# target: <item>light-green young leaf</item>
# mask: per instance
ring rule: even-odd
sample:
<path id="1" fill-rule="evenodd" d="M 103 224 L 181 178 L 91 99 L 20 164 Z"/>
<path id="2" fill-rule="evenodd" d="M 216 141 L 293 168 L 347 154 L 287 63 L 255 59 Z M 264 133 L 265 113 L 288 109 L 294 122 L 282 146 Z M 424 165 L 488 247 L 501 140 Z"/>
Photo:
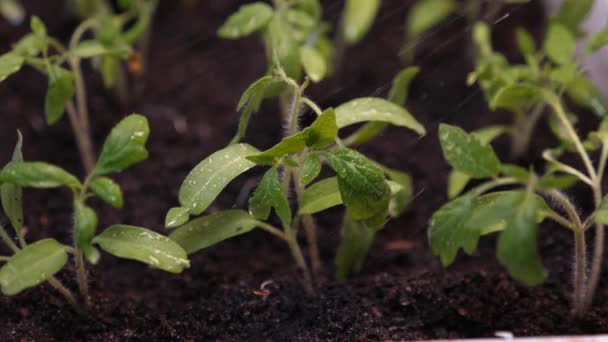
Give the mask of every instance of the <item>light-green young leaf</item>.
<path id="1" fill-rule="evenodd" d="M 534 39 L 530 33 L 522 27 L 518 27 L 516 30 L 516 39 L 518 47 L 521 53 L 525 56 L 530 56 L 536 54 L 536 45 Z"/>
<path id="2" fill-rule="evenodd" d="M 291 226 L 291 211 L 285 192 L 282 187 L 281 181 L 276 167 L 273 167 L 266 172 L 258 185 L 254 194 L 249 201 L 249 211 L 252 216 L 258 219 L 265 220 L 269 218 L 271 210 L 273 207 L 284 226 Z"/>
<path id="3" fill-rule="evenodd" d="M 61 270 L 66 264 L 68 257 L 64 246 L 53 239 L 44 239 L 29 245 L 11 257 L 7 263 L 0 270 L 0 284 L 3 294 L 8 295 L 15 295 L 28 288 L 33 287 L 42 283 Z"/>
<path id="4" fill-rule="evenodd" d="M 24 58 L 14 53 L 10 52 L 0 56 L 0 82 L 2 81 L 11 75 L 19 71 L 24 63 Z"/>
<path id="5" fill-rule="evenodd" d="M 13 228 L 18 235 L 20 234 L 24 221 L 23 215 L 22 194 L 22 189 L 18 185 L 7 183 L 5 184 L 0 184 L 0 197 L 3 211 L 10 221 Z M 22 148 L 23 137 L 19 131 L 17 132 L 18 138 L 13 153 L 12 158 L 10 163 L 18 163 L 23 161 Z"/>
<path id="6" fill-rule="evenodd" d="M 375 19 L 381 3 L 381 0 L 347 0 L 345 6 L 343 20 L 343 32 L 345 40 L 347 43 L 352 45 L 358 43 L 367 33 L 370 29 Z"/>
<path id="7" fill-rule="evenodd" d="M 369 97 L 354 99 L 339 106 L 335 109 L 337 125 L 340 129 L 353 124 L 370 121 L 385 122 L 396 126 L 405 127 L 411 129 L 420 135 L 427 133 L 423 126 L 405 109 L 385 99 Z"/>
<path id="8" fill-rule="evenodd" d="M 308 47 L 301 47 L 299 51 L 300 55 L 300 61 L 306 73 L 310 80 L 316 83 L 324 79 L 327 74 L 328 69 L 326 61 L 319 51 L 314 48 Z"/>
<path id="9" fill-rule="evenodd" d="M 171 209 L 167 215 L 166 222 L 166 227 L 175 227 L 187 222 L 189 215 L 200 215 L 233 179 L 257 165 L 246 158 L 260 152 L 256 149 L 248 144 L 232 144 L 214 153 L 195 166 L 192 171 L 188 174 L 183 182 L 179 192 L 179 202 L 181 207 Z"/>
<path id="10" fill-rule="evenodd" d="M 593 5 L 593 0 L 565 0 L 561 5 L 558 12 L 553 18 L 570 31 L 573 36 L 577 37 L 580 35 L 582 23 L 589 13 Z"/>
<path id="11" fill-rule="evenodd" d="M 314 154 L 308 154 L 302 163 L 302 166 L 300 171 L 299 180 L 300 185 L 304 187 L 311 183 L 315 179 L 318 177 L 322 169 L 322 164 L 320 160 L 318 155 Z"/>
<path id="12" fill-rule="evenodd" d="M 336 171 L 341 197 L 352 218 L 356 220 L 363 220 L 371 218 L 387 211 L 390 198 L 390 188 L 385 178 L 383 171 L 381 170 L 363 155 L 353 150 L 345 148 L 340 148 L 332 152 L 329 152 L 325 154 L 332 168 Z"/>
<path id="13" fill-rule="evenodd" d="M 115 182 L 111 179 L 107 177 L 96 177 L 90 184 L 91 190 L 101 199 L 108 204 L 116 208 L 121 208 L 123 205 L 123 195 L 120 186 Z"/>
<path id="14" fill-rule="evenodd" d="M 585 47 L 585 54 L 592 54 L 607 46 L 608 46 L 608 26 L 602 30 L 592 35 L 587 41 Z"/>
<path id="15" fill-rule="evenodd" d="M 319 181 L 311 185 L 304 190 L 300 203 L 299 214 L 314 214 L 338 205 L 342 204 L 342 199 L 338 185 L 338 181 L 336 177 L 331 177 Z"/>
<path id="16" fill-rule="evenodd" d="M 264 223 L 257 220 L 245 211 L 241 210 L 228 210 L 195 219 L 176 229 L 169 237 L 183 248 L 189 254 L 193 253 L 216 244 L 227 239 L 249 232 Z"/>
<path id="17" fill-rule="evenodd" d="M 409 37 L 414 37 L 430 29 L 442 21 L 451 14 L 453 13 L 457 5 L 454 0 L 420 0 L 414 5 L 408 14 L 406 22 L 406 32 Z"/>
<path id="18" fill-rule="evenodd" d="M 272 7 L 265 3 L 261 2 L 257 2 L 241 6 L 238 11 L 230 16 L 217 32 L 219 37 L 226 39 L 237 39 L 251 34 L 264 28 L 270 21 L 273 15 L 273 11 Z"/>
<path id="19" fill-rule="evenodd" d="M 444 156 L 453 168 L 468 175 L 473 178 L 484 178 L 497 176 L 500 170 L 500 163 L 494 151 L 490 145 L 484 144 L 472 134 L 468 134 L 458 127 L 445 124 L 440 124 L 439 129 L 439 136 Z"/>
<path id="20" fill-rule="evenodd" d="M 369 227 L 363 222 L 354 220 L 346 213 L 344 217 L 342 228 L 342 235 L 335 259 L 336 271 L 336 279 L 343 282 L 351 273 L 355 273 L 360 271 L 372 245 L 375 236 L 376 230 Z"/>
<path id="21" fill-rule="evenodd" d="M 503 109 L 513 112 L 526 112 L 533 106 L 542 100 L 542 93 L 541 89 L 533 85 L 523 84 L 510 84 L 499 89 L 491 100 L 490 107 L 492 110 Z"/>
<path id="22" fill-rule="evenodd" d="M 547 34 L 544 43 L 544 50 L 548 58 L 556 64 L 567 64 L 572 60 L 576 47 L 576 40 L 570 31 L 564 26 L 556 22 L 554 22 L 549 24 Z"/>
<path id="23" fill-rule="evenodd" d="M 103 144 L 102 150 L 94 170 L 94 175 L 105 175 L 114 172 L 119 172 L 131 166 L 144 160 L 148 157 L 148 152 L 145 146 L 149 136 L 149 128 L 148 121 L 144 116 L 137 114 L 131 114 L 122 120 L 113 128 Z"/>
<path id="24" fill-rule="evenodd" d="M 177 243 L 167 237 L 147 229 L 139 227 L 124 225 L 115 225 L 110 227 L 93 239 L 93 243 L 98 244 L 105 251 L 117 257 L 139 261 L 158 269 L 172 273 L 180 273 L 186 268 L 190 266 L 187 254 Z"/>
<path id="25" fill-rule="evenodd" d="M 597 87 L 593 83 L 593 82 L 583 75 L 577 74 L 575 78 L 569 84 L 566 90 L 567 95 L 578 105 L 591 110 L 597 117 L 605 117 L 608 113 L 608 109 L 604 102 L 601 94 Z"/>
<path id="26" fill-rule="evenodd" d="M 88 261 L 94 264 L 98 261 L 100 256 L 98 251 L 93 247 L 91 243 L 95 235 L 98 221 L 95 211 L 80 201 L 75 201 L 74 206 L 74 239 L 76 247 L 81 250 Z"/>
<path id="27" fill-rule="evenodd" d="M 62 186 L 66 186 L 73 189 L 81 187 L 81 185 L 77 178 L 61 168 L 44 162 L 21 162 L 17 163 L 9 163 L 0 173 L 0 182 L 14 184 L 22 187 L 43 188 L 54 188 Z"/>
<path id="28" fill-rule="evenodd" d="M 75 95 L 74 84 L 75 77 L 73 73 L 57 66 L 52 66 L 49 70 L 49 81 L 48 88 L 45 100 L 45 114 L 46 120 L 49 125 L 56 123 L 63 115 L 65 111 L 65 104 Z"/>

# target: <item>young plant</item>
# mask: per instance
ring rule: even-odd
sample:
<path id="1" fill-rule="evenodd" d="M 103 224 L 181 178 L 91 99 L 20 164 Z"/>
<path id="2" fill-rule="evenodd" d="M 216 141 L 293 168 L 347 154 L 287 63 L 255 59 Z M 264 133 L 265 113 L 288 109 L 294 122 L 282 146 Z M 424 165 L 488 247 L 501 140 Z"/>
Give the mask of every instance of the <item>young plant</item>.
<path id="1" fill-rule="evenodd" d="M 502 164 L 488 142 L 493 134 L 482 132 L 468 134 L 458 127 L 441 124 L 439 130 L 439 137 L 445 158 L 457 172 L 469 178 L 486 180 L 469 191 L 447 203 L 433 214 L 429 229 L 429 239 L 433 254 L 439 256 L 443 265 L 448 266 L 453 262 L 460 247 L 468 254 L 473 253 L 481 236 L 498 232 L 497 257 L 514 278 L 528 285 L 537 285 L 545 279 L 546 274 L 537 251 L 537 225 L 548 218 L 573 233 L 575 241 L 574 296 L 574 313 L 580 317 L 590 306 L 601 274 L 604 242 L 604 224 L 608 223 L 606 212 L 608 197 L 603 197 L 601 184 L 608 156 L 608 121 L 604 120 L 597 131 L 590 134 L 588 140 L 583 142 L 572 125 L 558 96 L 549 90 L 534 88 L 538 96 L 552 109 L 574 150 L 582 160 L 585 167 L 582 171 L 557 159 L 566 150 L 562 147 L 545 151 L 543 155 L 548 164 L 545 172 L 541 175 L 514 165 Z M 560 190 L 577 182 L 583 182 L 592 189 L 596 210 L 584 219 L 568 197 Z M 595 223 L 594 251 L 588 276 L 585 233 Z M 597 165 L 592 164 L 589 152 L 601 147 L 601 153 Z M 553 210 L 542 198 L 549 198 L 559 212 Z M 508 190 L 497 190 L 507 186 Z"/>
<path id="2" fill-rule="evenodd" d="M 81 60 L 90 59 L 116 60 L 128 57 L 131 51 L 130 45 L 138 35 L 137 25 L 126 31 L 122 31 L 123 26 L 133 18 L 130 14 L 103 19 L 93 18 L 81 23 L 74 31 L 67 46 L 47 35 L 46 27 L 39 18 L 33 17 L 30 24 L 32 33 L 28 34 L 16 43 L 11 50 L 0 57 L 0 81 L 17 72 L 25 65 L 31 66 L 48 77 L 48 88 L 45 100 L 45 118 L 49 125 L 56 123 L 67 112 L 74 133 L 81 158 L 86 173 L 91 173 L 95 165 L 95 157 L 91 138 L 85 81 L 81 69 Z M 97 39 L 82 39 L 89 29 L 99 33 Z"/>
<path id="3" fill-rule="evenodd" d="M 332 207 L 343 204 L 346 208 L 343 236 L 336 259 L 338 278 L 342 279 L 349 273 L 360 269 L 376 232 L 383 227 L 388 217 L 394 217 L 403 212 L 412 195 L 410 175 L 384 167 L 347 146 L 368 140 L 373 136 L 360 134 L 343 141 L 337 136 L 340 129 L 362 122 L 377 122 L 408 128 L 422 135 L 426 131 L 404 108 L 390 101 L 379 98 L 359 98 L 336 107 L 323 110 L 303 94 L 308 82 L 300 85 L 279 68 L 275 73 L 256 81 L 244 94 L 238 106 L 253 105 L 258 106 L 265 95 L 267 87 L 281 84 L 291 89 L 290 114 L 286 123 L 285 138 L 269 149 L 261 151 L 250 145 L 236 142 L 212 154 L 197 165 L 184 180 L 179 192 L 179 206 L 167 212 L 166 227 L 178 227 L 170 236 L 190 254 L 222 241 L 248 232 L 258 227 L 285 241 L 304 277 L 304 284 L 308 293 L 313 293 L 313 282 L 308 265 L 297 241 L 298 228 L 303 225 L 308 239 L 312 268 L 317 271 L 320 265 L 312 215 Z M 249 202 L 249 211 L 234 209 L 203 216 L 188 222 L 191 216 L 202 214 L 231 180 L 255 167 L 263 167 L 267 169 Z M 301 128 L 299 123 L 303 105 L 316 113 L 316 119 L 307 127 Z M 395 99 L 404 101 L 407 88 L 401 81 L 391 93 Z M 320 175 L 323 165 L 328 165 L 337 175 L 314 182 Z M 295 193 L 294 204 L 298 209 L 293 213 L 289 195 L 292 188 Z M 279 227 L 274 226 L 270 214 L 273 209 L 278 219 Z"/>
<path id="4" fill-rule="evenodd" d="M 143 116 L 134 114 L 124 119 L 112 129 L 102 148 L 99 160 L 83 182 L 62 168 L 47 163 L 23 161 L 21 150 L 22 139 L 20 134 L 12 159 L 0 172 L 0 189 L 3 211 L 9 219 L 18 242 L 16 243 L 7 231 L 0 224 L 0 237 L 14 255 L 0 257 L 0 261 L 5 263 L 0 269 L 0 290 L 6 295 L 15 295 L 28 288 L 47 282 L 56 289 L 73 305 L 77 305 L 77 301 L 70 291 L 53 276 L 67 264 L 68 254 L 72 255 L 76 265 L 79 289 L 87 306 L 90 302 L 85 265 L 85 261 L 95 265 L 101 256 L 96 246 L 117 257 L 136 260 L 167 272 L 178 273 L 190 266 L 186 252 L 172 240 L 145 228 L 123 225 L 113 225 L 96 236 L 98 221 L 96 211 L 86 204 L 89 198 L 95 196 L 113 207 L 120 208 L 123 204 L 123 196 L 119 185 L 107 176 L 119 172 L 147 158 L 148 154 L 145 146 L 149 133 L 147 120 Z M 72 191 L 74 214 L 73 237 L 72 247 L 65 245 L 52 238 L 43 239 L 30 244 L 26 241 L 22 200 L 22 188 L 34 188 L 45 189 L 64 187 Z"/>
<path id="5" fill-rule="evenodd" d="M 491 110 L 505 110 L 514 114 L 514 122 L 509 131 L 512 138 L 512 157 L 521 157 L 527 150 L 532 133 L 545 112 L 546 102 L 540 97 L 525 97 L 530 91 L 531 87 L 540 87 L 559 95 L 565 94 L 569 100 L 592 111 L 600 117 L 605 116 L 608 111 L 602 101 L 600 93 L 585 74 L 581 61 L 575 56 L 576 42 L 583 36 L 580 30 L 581 24 L 591 8 L 593 1 L 568 0 L 563 3 L 558 13 L 550 20 L 542 46 L 537 48 L 533 38 L 528 32 L 521 28 L 517 30 L 516 37 L 519 48 L 525 59 L 525 64 L 510 64 L 504 56 L 492 49 L 490 28 L 487 24 L 477 23 L 473 30 L 473 38 L 477 51 L 477 65 L 475 71 L 470 74 L 468 84 L 477 83 L 482 90 Z M 582 55 L 583 59 L 597 51 L 608 43 L 608 28 L 588 38 Z M 549 125 L 557 138 L 571 149 L 572 147 L 556 116 L 551 114 L 548 119 Z M 570 120 L 575 123 L 578 117 L 568 114 Z"/>

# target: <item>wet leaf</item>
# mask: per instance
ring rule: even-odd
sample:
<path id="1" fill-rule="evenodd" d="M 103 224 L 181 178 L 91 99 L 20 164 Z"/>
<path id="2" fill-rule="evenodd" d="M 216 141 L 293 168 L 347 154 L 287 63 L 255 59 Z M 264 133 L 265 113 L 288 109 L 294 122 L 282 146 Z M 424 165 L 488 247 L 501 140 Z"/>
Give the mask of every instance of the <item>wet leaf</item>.
<path id="1" fill-rule="evenodd" d="M 61 168 L 53 165 L 42 162 L 20 162 L 18 163 L 9 163 L 0 173 L 0 182 L 14 184 L 22 187 L 45 188 L 53 188 L 62 186 L 66 186 L 72 188 L 79 188 L 81 185 L 77 178 Z"/>
<path id="2" fill-rule="evenodd" d="M 105 202 L 112 206 L 116 208 L 121 208 L 123 205 L 123 195 L 120 186 L 111 179 L 107 177 L 96 177 L 90 184 L 91 190 L 100 198 Z"/>
<path id="3" fill-rule="evenodd" d="M 238 11 L 230 16 L 217 32 L 219 37 L 226 39 L 237 39 L 251 34 L 264 28 L 270 21 L 273 15 L 273 9 L 269 5 L 262 2 L 256 2 L 254 3 L 241 6 Z"/>
<path id="4" fill-rule="evenodd" d="M 3 294 L 8 295 L 15 295 L 26 289 L 40 284 L 61 270 L 66 264 L 68 257 L 64 246 L 53 239 L 44 239 L 29 245 L 11 257 L 7 263 L 0 270 L 0 284 Z"/>
<path id="5" fill-rule="evenodd" d="M 263 223 L 254 218 L 245 211 L 241 210 L 227 210 L 195 219 L 176 229 L 170 236 L 171 239 L 183 247 L 188 254 L 191 254 L 225 240 L 249 232 Z"/>
<path id="6" fill-rule="evenodd" d="M 131 166 L 144 160 L 148 157 L 148 152 L 145 146 L 149 136 L 149 130 L 148 121 L 144 116 L 137 114 L 131 114 L 119 122 L 111 131 L 105 141 L 94 171 L 94 175 L 103 175 L 115 172 L 119 172 Z"/>
<path id="7" fill-rule="evenodd" d="M 341 197 L 352 218 L 356 220 L 365 220 L 382 213 L 386 213 L 390 199 L 390 188 L 385 178 L 383 171 L 376 166 L 363 155 L 353 150 L 345 148 L 340 148 L 330 153 L 325 154 L 332 168 L 336 171 Z"/>
<path id="8" fill-rule="evenodd" d="M 339 106 L 335 109 L 337 125 L 340 129 L 353 124 L 370 121 L 385 122 L 397 126 L 409 128 L 421 135 L 425 134 L 425 129 L 408 111 L 401 107 L 384 99 L 368 97 L 364 98 L 354 99 Z"/>
<path id="9" fill-rule="evenodd" d="M 439 136 L 444 156 L 453 168 L 473 178 L 484 178 L 497 176 L 500 170 L 500 162 L 491 146 L 486 144 L 482 144 L 480 140 L 473 135 L 467 133 L 458 127 L 445 124 L 440 124 L 439 129 Z"/>
<path id="10" fill-rule="evenodd" d="M 158 269 L 172 273 L 180 273 L 186 268 L 190 268 L 190 263 L 188 259 L 187 254 L 177 243 L 167 237 L 147 229 L 139 227 L 124 225 L 113 225 L 97 236 L 93 239 L 93 243 L 98 245 L 105 251 L 117 257 L 139 261 Z"/>
<path id="11" fill-rule="evenodd" d="M 347 0 L 345 6 L 343 20 L 343 33 L 346 42 L 351 45 L 358 43 L 367 33 L 370 29 L 375 19 L 381 3 L 381 0 Z"/>
<path id="12" fill-rule="evenodd" d="M 249 201 L 249 211 L 253 217 L 263 220 L 267 220 L 270 215 L 271 209 L 274 209 L 284 226 L 291 226 L 291 210 L 284 190 L 276 167 L 273 167 L 266 172 L 258 185 L 254 194 Z"/>
<path id="13" fill-rule="evenodd" d="M 193 169 L 187 176 L 183 182 L 179 192 L 179 202 L 182 208 L 186 210 L 189 215 L 199 215 L 204 211 L 227 185 L 228 183 L 241 174 L 257 165 L 246 158 L 260 152 L 256 149 L 248 144 L 233 144 L 212 154 L 197 165 Z M 175 214 L 177 209 L 172 209 Z M 179 221 L 185 221 L 181 218 Z"/>

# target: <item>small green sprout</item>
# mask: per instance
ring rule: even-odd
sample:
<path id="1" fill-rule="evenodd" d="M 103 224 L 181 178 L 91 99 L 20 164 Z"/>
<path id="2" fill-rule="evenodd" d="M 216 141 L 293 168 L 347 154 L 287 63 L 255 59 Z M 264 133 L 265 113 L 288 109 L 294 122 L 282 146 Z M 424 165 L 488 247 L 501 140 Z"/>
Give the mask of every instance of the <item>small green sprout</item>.
<path id="1" fill-rule="evenodd" d="M 85 203 L 91 197 L 97 197 L 113 207 L 120 208 L 123 204 L 123 196 L 119 185 L 112 180 L 109 175 L 123 170 L 146 159 L 148 155 L 145 145 L 149 134 L 147 119 L 141 115 L 133 114 L 124 119 L 112 129 L 103 146 L 99 160 L 83 182 L 60 167 L 43 162 L 24 161 L 21 151 L 22 139 L 20 134 L 12 159 L 0 172 L 0 191 L 3 211 L 9 219 L 17 240 L 16 244 L 6 229 L 0 225 L 0 238 L 13 251 L 13 256 L 1 256 L 0 260 L 5 263 L 0 269 L 0 290 L 6 295 L 15 295 L 28 288 L 47 282 L 56 289 L 72 304 L 77 306 L 77 300 L 72 294 L 54 275 L 65 267 L 70 253 L 74 258 L 77 268 L 77 276 L 81 294 L 86 304 L 91 304 L 84 260 L 95 265 L 100 257 L 97 246 L 109 253 L 122 258 L 137 260 L 158 269 L 173 273 L 179 273 L 190 265 L 186 253 L 178 244 L 168 238 L 145 228 L 122 225 L 113 225 L 96 236 L 98 221 L 96 212 Z M 71 190 L 73 197 L 74 218 L 72 247 L 50 238 L 28 243 L 25 238 L 24 218 L 22 202 L 22 188 L 33 188 L 46 189 L 61 187 Z"/>
<path id="2" fill-rule="evenodd" d="M 258 80 L 244 92 L 238 107 L 246 106 L 258 107 L 269 86 L 283 84 L 291 89 L 290 115 L 287 120 L 285 137 L 271 148 L 261 151 L 250 145 L 234 140 L 232 144 L 214 153 L 199 163 L 184 180 L 179 192 L 179 206 L 168 211 L 165 225 L 170 228 L 178 227 L 170 236 L 190 254 L 259 227 L 287 242 L 299 269 L 303 272 L 307 293 L 313 293 L 312 275 L 296 238 L 302 224 L 308 239 L 312 270 L 317 271 L 321 266 L 317 248 L 315 223 L 312 215 L 338 205 L 344 205 L 346 210 L 342 241 L 336 257 L 337 277 L 342 280 L 350 273 L 360 269 L 377 231 L 381 229 L 389 217 L 396 217 L 404 211 L 412 196 L 411 178 L 407 174 L 382 166 L 349 147 L 369 140 L 380 133 L 381 129 L 357 131 L 343 141 L 338 134 L 339 130 L 352 125 L 363 123 L 385 126 L 389 124 L 410 129 L 421 135 L 425 133 L 424 127 L 400 105 L 381 98 L 358 98 L 334 108 L 322 109 L 303 94 L 309 82 L 299 84 L 278 67 L 273 75 Z M 249 201 L 249 211 L 234 209 L 206 215 L 190 221 L 190 217 L 203 214 L 232 179 L 255 167 L 265 167 L 266 171 Z M 316 113 L 316 118 L 308 127 L 300 128 L 299 121 L 303 105 Z M 396 101 L 405 101 L 408 85 L 398 80 L 391 94 Z M 336 175 L 316 181 L 324 165 L 328 165 Z M 273 226 L 272 211 L 278 217 L 279 227 Z M 290 192 L 294 189 L 294 204 L 290 200 Z M 239 130 L 244 130 L 243 123 L 242 119 Z M 292 203 L 298 208 L 292 212 Z"/>
<path id="3" fill-rule="evenodd" d="M 584 171 L 558 160 L 560 156 L 569 150 L 562 146 L 544 151 L 543 156 L 547 163 L 546 171 L 540 175 L 515 165 L 503 164 L 498 158 L 489 142 L 500 131 L 488 129 L 468 134 L 458 127 L 442 124 L 439 128 L 439 137 L 445 158 L 458 174 L 467 181 L 471 179 L 487 180 L 460 196 L 451 200 L 433 214 L 429 229 L 429 239 L 433 254 L 439 256 L 444 266 L 451 265 L 461 247 L 468 255 L 473 253 L 481 236 L 498 232 L 497 257 L 514 278 L 528 285 L 536 285 L 542 282 L 546 276 L 537 249 L 537 225 L 547 218 L 572 231 L 575 239 L 574 300 L 574 313 L 580 317 L 590 306 L 601 274 L 604 242 L 604 224 L 608 223 L 606 212 L 608 197 L 604 197 L 601 185 L 608 157 L 608 120 L 604 120 L 597 131 L 591 133 L 586 141 L 581 141 L 565 111 L 562 102 L 557 95 L 548 90 L 534 88 L 536 93 L 553 111 L 574 151 L 584 162 Z M 595 203 L 595 211 L 583 219 L 571 201 L 561 190 L 581 181 L 591 188 Z M 594 224 L 596 233 L 591 268 L 588 276 L 585 232 Z M 589 152 L 600 147 L 601 151 L 597 165 L 592 164 Z M 555 211 L 543 199 L 548 197 L 555 206 Z M 451 195 L 457 194 L 464 186 Z"/>
<path id="4" fill-rule="evenodd" d="M 32 67 L 48 77 L 48 88 L 44 106 L 46 120 L 49 125 L 56 123 L 67 113 L 72 126 L 85 171 L 90 174 L 96 164 L 93 144 L 91 138 L 85 81 L 81 69 L 81 60 L 86 59 L 102 60 L 103 70 L 108 70 L 107 61 L 117 61 L 128 57 L 132 50 L 131 45 L 141 33 L 138 23 L 124 32 L 124 27 L 138 11 L 133 10 L 122 15 L 103 17 L 97 17 L 85 20 L 74 31 L 67 46 L 47 34 L 46 26 L 38 17 L 32 17 L 30 25 L 32 31 L 14 44 L 12 50 L 0 56 L 0 81 L 17 72 L 25 65 Z M 96 39 L 83 39 L 88 31 L 93 31 L 96 35 Z"/>
<path id="5" fill-rule="evenodd" d="M 525 59 L 525 64 L 510 64 L 504 56 L 492 49 L 490 28 L 487 24 L 477 23 L 473 30 L 473 38 L 477 51 L 477 63 L 475 71 L 470 74 L 468 81 L 470 85 L 477 83 L 483 92 L 491 110 L 505 110 L 514 114 L 514 123 L 508 130 L 512 138 L 512 157 L 521 157 L 527 151 L 532 134 L 538 122 L 542 118 L 547 105 L 537 88 L 546 89 L 560 96 L 564 95 L 574 103 L 593 112 L 600 117 L 604 117 L 608 112 L 599 92 L 585 74 L 581 61 L 575 55 L 576 43 L 582 36 L 580 29 L 581 24 L 591 8 L 592 1 L 569 0 L 563 3 L 558 13 L 550 20 L 542 46 L 538 47 L 530 34 L 520 27 L 516 33 L 516 40 L 520 50 Z M 599 50 L 608 44 L 608 28 L 588 38 L 584 49 L 583 58 Z M 569 149 L 573 147 L 555 115 L 550 115 L 548 119 L 549 126 L 557 138 Z M 568 112 L 569 120 L 576 124 L 577 117 Z"/>

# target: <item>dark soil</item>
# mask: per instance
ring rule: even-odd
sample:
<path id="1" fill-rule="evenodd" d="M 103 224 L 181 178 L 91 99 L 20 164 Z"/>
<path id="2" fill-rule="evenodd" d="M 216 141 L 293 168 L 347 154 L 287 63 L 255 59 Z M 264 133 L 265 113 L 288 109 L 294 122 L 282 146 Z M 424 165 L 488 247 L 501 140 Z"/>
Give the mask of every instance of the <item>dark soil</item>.
<path id="1" fill-rule="evenodd" d="M 263 233 L 254 232 L 193 255 L 191 268 L 181 275 L 171 275 L 105 254 L 99 265 L 89 268 L 94 306 L 89 316 L 78 315 L 47 284 L 11 298 L 0 297 L 0 327 L 2 341 L 30 340 L 41 341 L 190 340 L 349 341 L 448 338 L 491 336 L 497 331 L 510 331 L 517 335 L 595 334 L 608 332 L 608 287 L 600 286 L 593 309 L 580 321 L 570 316 L 572 237 L 548 223 L 541 227 L 540 248 L 549 276 L 546 284 L 532 289 L 513 282 L 494 257 L 494 240 L 486 237 L 474 257 L 460 256 L 454 266 L 445 271 L 430 253 L 426 239 L 427 220 L 445 200 L 445 181 L 449 168 L 442 158 L 435 131 L 440 120 L 457 124 L 469 129 L 508 121 L 510 116 L 487 112 L 480 92 L 463 84 L 471 65 L 466 46 L 471 30 L 462 19 L 454 18 L 416 43 L 416 58 L 423 71 L 416 79 L 408 107 L 430 132 L 422 139 L 400 129 L 390 129 L 363 151 L 390 166 L 413 173 L 417 196 L 409 213 L 387 225 L 379 235 L 362 273 L 341 284 L 333 282 L 333 254 L 339 238 L 339 211 L 331 211 L 318 219 L 324 269 L 318 280 L 318 296 L 306 298 L 286 245 Z M 156 18 L 146 74 L 136 79 L 131 105 L 122 108 L 102 87 L 98 76 L 86 68 L 95 140 L 98 147 L 111 126 L 131 110 L 148 116 L 152 129 L 149 160 L 117 177 L 124 190 L 126 201 L 123 210 L 114 210 L 98 203 L 101 227 L 120 222 L 162 230 L 164 213 L 177 202 L 177 191 L 185 175 L 198 161 L 227 143 L 235 131 L 238 114 L 233 110 L 242 91 L 265 71 L 264 54 L 256 39 L 223 42 L 215 37 L 217 26 L 244 1 L 205 1 L 163 2 Z M 50 128 L 43 122 L 44 79 L 30 69 L 0 84 L 3 122 L 0 126 L 0 163 L 8 160 L 17 128 L 25 134 L 25 158 L 56 163 L 74 172 L 80 172 L 78 156 L 67 119 Z M 353 97 L 386 94 L 391 78 L 403 67 L 399 58 L 403 20 L 412 1 L 386 0 L 372 33 L 360 45 L 349 50 L 339 79 L 311 89 L 310 96 L 325 106 L 336 105 Z M 50 236 L 70 242 L 70 202 L 68 192 L 54 191 L 26 191 L 28 239 Z M 531 4 L 510 8 L 508 17 L 494 25 L 499 50 L 515 52 L 511 34 L 517 25 L 526 26 L 538 35 L 542 27 L 540 5 L 534 0 Z M 247 140 L 260 147 L 270 146 L 282 132 L 275 103 L 268 103 L 256 117 Z M 45 20 L 51 33 L 65 38 L 75 25 L 52 1 L 25 1 L 25 6 Z M 232 183 L 225 194 L 217 200 L 212 210 L 244 205 L 235 201 L 247 177 Z M 27 30 L 26 25 L 16 28 L 0 24 L 2 52 Z M 553 141 L 545 127 L 534 138 L 530 155 L 535 156 Z M 342 1 L 326 1 L 326 17 L 335 23 L 339 18 Z M 269 296 L 261 297 L 253 293 L 265 280 L 272 280 Z M 591 206 L 588 192 L 574 189 L 582 209 Z M 58 276 L 72 288 L 76 288 L 70 268 Z M 500 139 L 496 147 L 506 156 L 508 140 Z M 592 117 L 582 118 L 593 123 Z"/>

